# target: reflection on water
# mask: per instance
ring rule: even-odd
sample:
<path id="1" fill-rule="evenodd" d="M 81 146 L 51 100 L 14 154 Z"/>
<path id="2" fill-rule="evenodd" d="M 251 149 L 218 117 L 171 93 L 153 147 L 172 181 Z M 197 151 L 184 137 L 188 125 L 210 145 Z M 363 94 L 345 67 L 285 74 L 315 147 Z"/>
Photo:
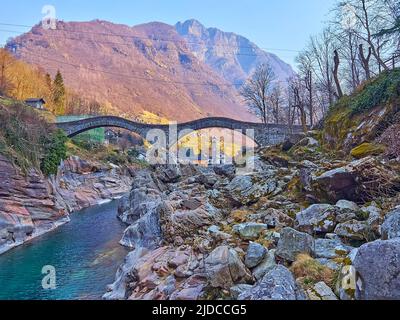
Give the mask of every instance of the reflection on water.
<path id="1" fill-rule="evenodd" d="M 0 299 L 100 299 L 105 292 L 108 284 L 112 283 L 117 269 L 127 254 L 127 250 L 118 244 L 125 226 L 116 219 L 117 202 L 110 202 L 75 213 L 71 215 L 71 222 L 58 229 L 0 256 Z M 41 274 L 42 268 L 47 265 L 54 266 L 56 271 L 56 290 L 44 290 L 41 285 L 42 279 L 45 275 Z"/>

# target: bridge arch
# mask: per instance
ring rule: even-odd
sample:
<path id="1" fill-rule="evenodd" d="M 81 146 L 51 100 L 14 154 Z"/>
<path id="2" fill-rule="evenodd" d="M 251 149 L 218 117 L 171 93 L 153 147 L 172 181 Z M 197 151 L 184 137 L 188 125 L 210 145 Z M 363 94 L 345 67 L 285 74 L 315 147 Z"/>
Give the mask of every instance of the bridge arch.
<path id="1" fill-rule="evenodd" d="M 302 126 L 294 126 L 289 134 L 287 126 L 283 125 L 266 125 L 259 123 L 244 122 L 232 119 L 224 118 L 205 118 L 185 123 L 176 124 L 176 130 L 178 134 L 185 130 L 199 131 L 200 130 L 214 128 L 229 129 L 235 131 L 241 131 L 244 135 L 248 136 L 252 139 L 260 146 L 264 146 L 283 142 L 288 136 L 302 132 Z M 112 116 L 101 116 L 76 121 L 57 123 L 57 127 L 65 131 L 69 137 L 73 137 L 83 132 L 101 127 L 115 127 L 128 130 L 137 134 L 146 139 L 150 130 L 159 130 L 159 132 L 163 132 L 169 141 L 171 129 L 174 129 L 173 125 L 163 125 L 147 124 L 135 122 L 123 118 Z"/>

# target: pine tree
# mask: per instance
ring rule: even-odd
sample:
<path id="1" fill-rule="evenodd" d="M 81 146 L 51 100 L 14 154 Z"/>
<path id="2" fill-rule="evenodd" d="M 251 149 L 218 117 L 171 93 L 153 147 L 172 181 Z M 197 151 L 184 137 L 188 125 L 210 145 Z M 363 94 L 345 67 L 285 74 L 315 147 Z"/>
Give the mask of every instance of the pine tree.
<path id="1" fill-rule="evenodd" d="M 60 71 L 58 70 L 55 78 L 53 84 L 52 92 L 54 109 L 55 114 L 60 115 L 66 114 L 65 113 L 66 97 L 66 93 L 63 78 Z"/>

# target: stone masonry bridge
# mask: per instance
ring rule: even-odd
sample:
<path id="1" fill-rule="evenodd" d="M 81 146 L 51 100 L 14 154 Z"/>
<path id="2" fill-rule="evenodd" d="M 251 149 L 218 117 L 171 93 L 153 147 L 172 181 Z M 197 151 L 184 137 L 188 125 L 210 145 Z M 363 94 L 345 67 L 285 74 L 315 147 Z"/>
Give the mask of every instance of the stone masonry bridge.
<path id="1" fill-rule="evenodd" d="M 300 134 L 303 130 L 301 126 L 293 126 L 289 133 L 288 126 L 271 124 L 267 125 L 259 123 L 244 122 L 226 118 L 205 118 L 190 122 L 177 124 L 177 135 L 180 139 L 191 132 L 188 131 L 195 131 L 212 128 L 219 128 L 239 131 L 253 140 L 260 146 L 266 146 L 281 143 L 292 136 Z M 168 143 L 171 131 L 170 125 L 163 125 L 147 124 L 135 122 L 123 118 L 112 116 L 100 116 L 71 122 L 61 122 L 56 124 L 58 128 L 64 130 L 69 137 L 72 137 L 89 130 L 101 127 L 115 127 L 125 129 L 135 133 L 152 142 L 158 133 L 164 133 Z"/>

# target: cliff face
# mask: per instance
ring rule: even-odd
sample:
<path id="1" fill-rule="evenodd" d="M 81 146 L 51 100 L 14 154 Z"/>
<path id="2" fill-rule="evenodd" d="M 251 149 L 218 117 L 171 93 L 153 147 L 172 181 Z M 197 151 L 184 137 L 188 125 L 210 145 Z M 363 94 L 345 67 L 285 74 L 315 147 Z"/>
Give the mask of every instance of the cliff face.
<path id="1" fill-rule="evenodd" d="M 69 221 L 69 213 L 94 205 L 103 200 L 116 198 L 121 196 L 129 190 L 131 182 L 130 173 L 117 167 L 111 168 L 99 166 L 76 158 L 67 160 L 61 165 L 58 175 L 49 179 L 43 177 L 38 171 L 30 170 L 27 174 L 23 174 L 20 170 L 14 167 L 8 159 L 0 155 L 0 203 L 0 254 L 39 235 L 52 230 Z"/>
<path id="2" fill-rule="evenodd" d="M 36 170 L 30 170 L 25 176 L 17 169 L 4 157 L 0 155 L 0 173 L 2 178 L 0 182 L 0 252 L 21 243 L 41 230 L 54 228 L 58 221 L 68 221 L 68 216 L 67 212 L 57 205 L 55 197 L 51 194 L 51 190 L 46 182 Z"/>

